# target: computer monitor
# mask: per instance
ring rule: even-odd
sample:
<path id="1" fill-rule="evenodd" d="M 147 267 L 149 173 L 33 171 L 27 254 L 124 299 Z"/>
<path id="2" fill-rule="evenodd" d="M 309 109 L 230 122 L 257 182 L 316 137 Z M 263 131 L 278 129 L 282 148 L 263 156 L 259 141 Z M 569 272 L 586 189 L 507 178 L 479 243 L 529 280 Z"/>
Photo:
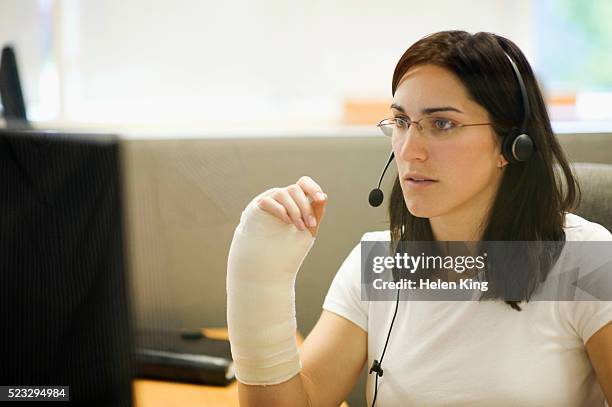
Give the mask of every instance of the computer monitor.
<path id="1" fill-rule="evenodd" d="M 69 386 L 70 406 L 128 406 L 132 404 L 133 344 L 128 289 L 127 265 L 124 245 L 120 150 L 118 141 L 114 136 L 0 129 L 0 333 L 0 386 Z"/>
<path id="2" fill-rule="evenodd" d="M 11 46 L 5 46 L 3 49 L 0 64 L 0 98 L 3 108 L 3 115 L 6 121 L 8 128 L 28 128 L 29 126 L 21 84 L 19 76 L 15 52 Z"/>

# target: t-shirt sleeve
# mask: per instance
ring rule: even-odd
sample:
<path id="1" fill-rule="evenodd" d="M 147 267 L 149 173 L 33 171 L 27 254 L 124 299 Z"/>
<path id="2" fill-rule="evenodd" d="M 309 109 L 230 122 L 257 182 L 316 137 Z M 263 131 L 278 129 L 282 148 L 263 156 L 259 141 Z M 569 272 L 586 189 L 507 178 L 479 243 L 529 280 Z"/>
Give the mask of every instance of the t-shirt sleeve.
<path id="1" fill-rule="evenodd" d="M 585 344 L 590 338 L 594 334 L 600 329 L 612 321 L 612 301 L 574 301 L 570 302 L 560 302 L 560 310 L 573 329 Z M 587 222 L 582 227 L 581 234 L 574 240 L 589 241 L 612 241 L 612 234 L 606 228 L 599 224 L 592 222 Z M 612 272 L 611 269 L 606 272 Z"/>
<path id="2" fill-rule="evenodd" d="M 612 321 L 612 301 L 576 301 L 574 302 L 562 302 L 560 308 L 561 311 L 565 316 L 574 330 L 581 339 L 584 344 L 600 329 Z"/>
<path id="3" fill-rule="evenodd" d="M 367 332 L 368 330 L 368 301 L 361 301 L 361 245 L 359 242 L 352 250 L 342 264 L 336 274 L 333 280 L 323 303 L 323 309 L 332 312 L 345 318 L 354 323 Z"/>

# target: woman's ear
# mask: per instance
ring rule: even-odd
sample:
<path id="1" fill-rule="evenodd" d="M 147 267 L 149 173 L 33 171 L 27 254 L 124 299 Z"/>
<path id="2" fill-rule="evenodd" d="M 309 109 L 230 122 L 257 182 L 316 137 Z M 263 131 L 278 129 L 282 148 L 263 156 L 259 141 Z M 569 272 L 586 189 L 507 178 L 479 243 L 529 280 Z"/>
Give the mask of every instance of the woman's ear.
<path id="1" fill-rule="evenodd" d="M 508 162 L 503 155 L 504 154 L 500 154 L 499 157 L 498 163 L 497 165 L 499 169 L 501 169 L 505 167 L 508 163 Z"/>

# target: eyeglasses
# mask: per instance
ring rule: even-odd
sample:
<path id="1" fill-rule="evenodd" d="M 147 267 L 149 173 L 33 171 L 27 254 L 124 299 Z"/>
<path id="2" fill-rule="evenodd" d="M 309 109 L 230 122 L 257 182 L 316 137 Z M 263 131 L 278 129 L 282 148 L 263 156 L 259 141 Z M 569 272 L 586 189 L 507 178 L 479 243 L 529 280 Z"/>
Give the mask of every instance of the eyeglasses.
<path id="1" fill-rule="evenodd" d="M 484 123 L 462 124 L 450 119 L 435 117 L 424 117 L 417 121 L 413 121 L 405 117 L 394 117 L 385 119 L 379 122 L 377 126 L 382 130 L 383 134 L 387 137 L 393 137 L 394 133 L 397 136 L 404 136 L 412 124 L 416 125 L 418 131 L 435 136 L 439 136 L 448 135 L 461 128 L 471 126 L 493 125 L 493 123 Z"/>

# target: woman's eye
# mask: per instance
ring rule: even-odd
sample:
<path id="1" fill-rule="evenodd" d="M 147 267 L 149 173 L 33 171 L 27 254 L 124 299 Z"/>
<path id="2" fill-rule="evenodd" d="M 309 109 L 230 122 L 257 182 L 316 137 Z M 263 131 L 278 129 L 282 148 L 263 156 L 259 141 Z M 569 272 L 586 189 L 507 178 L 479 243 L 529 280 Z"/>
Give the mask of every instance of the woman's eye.
<path id="1" fill-rule="evenodd" d="M 404 118 L 398 117 L 396 117 L 395 120 L 397 126 L 401 128 L 408 127 L 409 125 L 409 121 Z"/>
<path id="2" fill-rule="evenodd" d="M 433 122 L 435 129 L 440 130 L 449 130 L 454 128 L 456 124 L 452 121 L 447 119 L 434 119 Z"/>

